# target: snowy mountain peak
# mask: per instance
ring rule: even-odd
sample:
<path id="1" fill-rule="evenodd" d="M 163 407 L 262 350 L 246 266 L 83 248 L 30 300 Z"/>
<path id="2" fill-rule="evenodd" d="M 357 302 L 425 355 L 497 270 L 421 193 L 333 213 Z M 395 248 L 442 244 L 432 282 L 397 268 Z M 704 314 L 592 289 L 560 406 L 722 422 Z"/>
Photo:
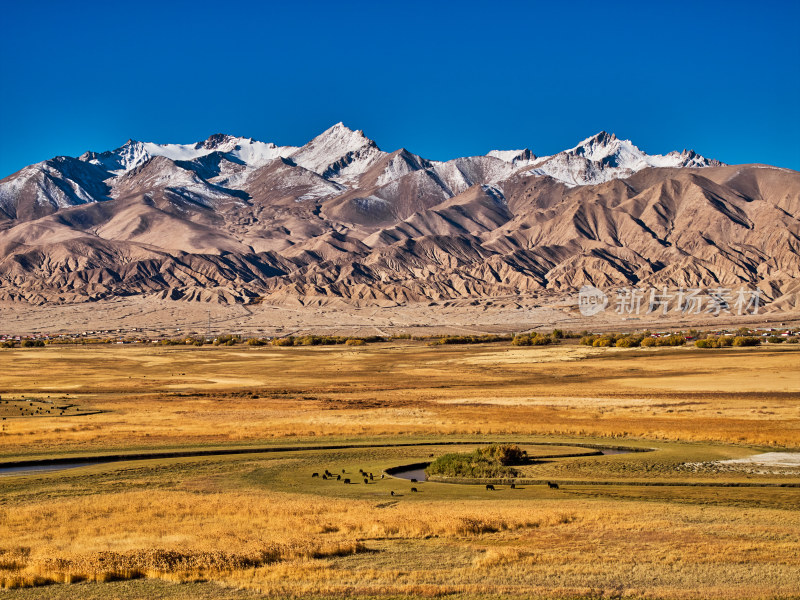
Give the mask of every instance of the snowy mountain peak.
<path id="1" fill-rule="evenodd" d="M 692 150 L 673 151 L 663 155 L 649 155 L 627 140 L 619 139 L 615 134 L 602 131 L 582 141 L 576 146 L 553 155 L 538 157 L 529 150 L 491 150 L 486 156 L 461 158 L 446 162 L 428 161 L 403 149 L 388 155 L 360 130 L 353 130 L 339 121 L 301 147 L 278 145 L 216 132 L 205 140 L 190 144 L 159 144 L 131 139 L 115 150 L 101 153 L 86 152 L 76 161 L 95 168 L 100 181 L 109 181 L 159 157 L 176 162 L 178 168 L 189 170 L 213 184 L 234 187 L 243 185 L 255 171 L 277 159 L 289 159 L 292 165 L 302 167 L 338 186 L 387 185 L 414 172 L 433 169 L 429 177 L 438 178 L 449 194 L 478 182 L 494 185 L 513 174 L 548 176 L 570 186 L 591 185 L 629 176 L 648 167 L 667 168 L 721 166 L 719 161 L 707 159 Z M 370 171 L 368 179 L 362 177 Z"/>
<path id="2" fill-rule="evenodd" d="M 347 147 L 353 149 L 366 145 L 372 145 L 377 147 L 376 143 L 365 136 L 362 130 L 353 130 L 348 127 L 342 122 L 338 122 L 311 140 L 306 146 L 313 145 L 318 147 L 323 145 L 332 149 L 339 147 Z"/>
<path id="3" fill-rule="evenodd" d="M 719 166 L 723 164 L 718 161 L 707 159 L 691 151 L 682 153 L 672 152 L 665 155 L 648 155 L 628 140 L 621 140 L 615 135 L 603 131 L 580 142 L 577 146 L 537 162 L 534 169 L 528 172 L 533 175 L 547 175 L 570 186 L 598 184 L 613 179 L 627 177 L 645 168 L 652 167 L 665 167 L 669 168 Z"/>
<path id="4" fill-rule="evenodd" d="M 231 141 L 239 139 L 229 135 L 220 133 L 211 134 L 208 139 L 202 142 L 198 142 L 195 146 L 199 149 L 202 148 L 216 150 L 221 146 L 229 144 Z"/>
<path id="5" fill-rule="evenodd" d="M 598 161 L 615 154 L 625 151 L 633 155 L 639 154 L 644 155 L 641 151 L 628 140 L 620 140 L 614 135 L 601 130 L 601 132 L 584 140 L 572 149 L 565 151 L 576 156 L 582 156 L 590 160 Z"/>
<path id="6" fill-rule="evenodd" d="M 582 141 L 579 146 L 585 145 L 592 146 L 604 146 L 608 145 L 612 143 L 618 139 L 616 135 L 612 133 L 610 134 L 605 131 L 600 131 L 600 132 Z"/>
<path id="7" fill-rule="evenodd" d="M 291 155 L 292 160 L 297 164 L 321 175 L 339 181 L 355 178 L 362 174 L 386 153 L 380 150 L 375 142 L 365 136 L 361 130 L 354 131 L 339 122 L 323 132 Z"/>

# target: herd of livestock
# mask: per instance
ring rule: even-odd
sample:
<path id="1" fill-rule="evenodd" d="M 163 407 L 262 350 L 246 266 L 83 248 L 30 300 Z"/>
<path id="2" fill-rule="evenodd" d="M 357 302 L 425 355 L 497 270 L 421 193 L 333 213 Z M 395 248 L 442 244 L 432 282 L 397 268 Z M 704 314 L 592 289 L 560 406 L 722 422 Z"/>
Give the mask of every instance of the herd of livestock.
<path id="1" fill-rule="evenodd" d="M 343 477 L 346 473 L 345 469 L 341 469 L 341 474 L 334 474 L 326 468 L 322 474 L 315 472 L 310 476 L 313 478 L 320 478 L 324 480 L 331 480 L 340 481 L 347 485 L 353 483 L 352 478 Z M 367 472 L 359 468 L 358 472 L 366 486 L 374 481 L 376 476 L 371 472 Z M 558 483 L 546 482 L 550 489 L 559 489 Z M 492 484 L 485 484 L 486 491 L 495 491 L 496 487 Z M 418 492 L 417 487 L 411 487 L 410 491 L 414 493 Z M 512 482 L 509 489 L 516 489 L 516 485 Z M 410 483 L 418 483 L 417 479 L 411 478 Z M 380 479 L 385 479 L 385 473 L 381 473 Z M 393 490 L 389 492 L 391 496 L 397 495 Z"/>

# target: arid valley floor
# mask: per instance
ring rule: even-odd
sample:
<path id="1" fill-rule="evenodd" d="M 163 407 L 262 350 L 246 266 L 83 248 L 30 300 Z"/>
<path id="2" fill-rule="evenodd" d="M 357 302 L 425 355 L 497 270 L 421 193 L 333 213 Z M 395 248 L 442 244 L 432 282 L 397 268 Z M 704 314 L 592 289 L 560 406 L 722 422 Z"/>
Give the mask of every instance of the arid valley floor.
<path id="1" fill-rule="evenodd" d="M 422 342 L 400 340 L 359 347 L 188 347 L 93 345 L 0 350 L 0 470 L 20 461 L 95 460 L 72 468 L 0 473 L 0 586 L 8 599 L 123 598 L 386 598 L 419 597 L 486 598 L 800 598 L 800 468 L 778 463 L 725 462 L 760 454 L 800 451 L 800 348 L 785 344 L 751 348 L 592 348 L 569 343 L 545 347 L 514 347 L 507 343 L 466 346 L 429 346 Z M 472 449 L 492 442 L 514 442 L 543 459 L 528 464 L 517 486 L 497 481 L 494 492 L 481 485 L 408 480 L 378 475 L 393 467 L 429 462 L 440 454 Z M 587 447 L 649 450 L 597 456 L 586 455 Z M 311 476 L 328 470 L 352 480 L 350 484 Z M 376 475 L 364 483 L 359 470 Z"/>

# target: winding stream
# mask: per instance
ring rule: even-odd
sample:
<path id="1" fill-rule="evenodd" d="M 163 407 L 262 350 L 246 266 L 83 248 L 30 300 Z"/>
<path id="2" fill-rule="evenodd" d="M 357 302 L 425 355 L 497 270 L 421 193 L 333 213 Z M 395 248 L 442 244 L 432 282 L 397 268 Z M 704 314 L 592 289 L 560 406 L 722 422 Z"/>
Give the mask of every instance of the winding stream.
<path id="1" fill-rule="evenodd" d="M 38 465 L 20 466 L 0 468 L 0 476 L 19 475 L 30 475 L 38 473 L 57 471 L 98 464 L 104 464 L 101 462 L 81 462 L 77 463 L 52 464 L 42 465 Z"/>
<path id="2" fill-rule="evenodd" d="M 52 459 L 30 460 L 0 464 L 0 476 L 25 476 L 53 472 L 87 466 L 101 465 L 116 462 L 138 461 L 168 458 L 182 458 L 208 456 L 222 456 L 240 454 L 252 454 L 299 451 L 318 451 L 343 449 L 409 447 L 474 445 L 474 442 L 424 442 L 418 443 L 344 445 L 316 446 L 295 446 L 260 448 L 242 448 L 213 450 L 183 451 L 88 457 L 79 457 L 68 459 Z M 388 469 L 386 474 L 405 479 L 427 480 L 424 470 L 429 463 L 425 462 Z M 577 446 L 605 454 L 617 454 L 644 450 L 636 448 Z M 545 446 L 551 444 L 539 444 Z"/>

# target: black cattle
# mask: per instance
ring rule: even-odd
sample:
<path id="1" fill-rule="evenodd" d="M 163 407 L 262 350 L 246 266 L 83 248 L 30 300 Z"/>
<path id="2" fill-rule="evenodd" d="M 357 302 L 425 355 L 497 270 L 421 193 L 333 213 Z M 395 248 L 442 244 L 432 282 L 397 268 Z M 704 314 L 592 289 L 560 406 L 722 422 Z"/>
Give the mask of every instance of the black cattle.
<path id="1" fill-rule="evenodd" d="M 394 491 L 391 491 L 390 494 L 391 496 L 395 496 L 395 495 Z"/>
<path id="2" fill-rule="evenodd" d="M 324 474 L 323 474 L 322 478 L 323 480 L 327 480 L 328 478 L 328 476 Z"/>
<path id="3" fill-rule="evenodd" d="M 370 481 L 366 478 L 364 478 L 364 484 L 368 484 L 369 482 Z"/>
<path id="4" fill-rule="evenodd" d="M 495 487 L 491 484 L 486 484 L 486 490 L 489 490 L 494 491 L 495 489 Z"/>
<path id="5" fill-rule="evenodd" d="M 413 483 L 416 483 L 417 481 L 417 479 L 413 478 L 409 480 Z"/>
<path id="6" fill-rule="evenodd" d="M 313 473 L 312 474 L 311 478 L 319 477 L 319 473 L 315 473 L 317 472 Z"/>
<path id="7" fill-rule="evenodd" d="M 341 475 L 337 475 L 337 481 L 340 481 L 342 479 Z"/>
<path id="8" fill-rule="evenodd" d="M 346 473 L 345 469 L 342 469 L 342 473 Z"/>
<path id="9" fill-rule="evenodd" d="M 343 483 L 346 484 L 350 484 L 351 482 L 349 478 L 345 478 Z"/>
<path id="10" fill-rule="evenodd" d="M 510 489 L 516 489 L 516 487 L 514 483 L 511 483 L 510 485 Z"/>
<path id="11" fill-rule="evenodd" d="M 413 487 L 411 488 L 411 492 L 418 492 L 417 488 Z"/>
<path id="12" fill-rule="evenodd" d="M 548 481 L 547 484 L 548 485 L 550 489 L 559 489 L 559 485 L 557 483 L 553 483 Z"/>
<path id="13" fill-rule="evenodd" d="M 372 473 L 369 473 L 369 478 L 370 480 L 374 480 L 374 477 Z"/>

